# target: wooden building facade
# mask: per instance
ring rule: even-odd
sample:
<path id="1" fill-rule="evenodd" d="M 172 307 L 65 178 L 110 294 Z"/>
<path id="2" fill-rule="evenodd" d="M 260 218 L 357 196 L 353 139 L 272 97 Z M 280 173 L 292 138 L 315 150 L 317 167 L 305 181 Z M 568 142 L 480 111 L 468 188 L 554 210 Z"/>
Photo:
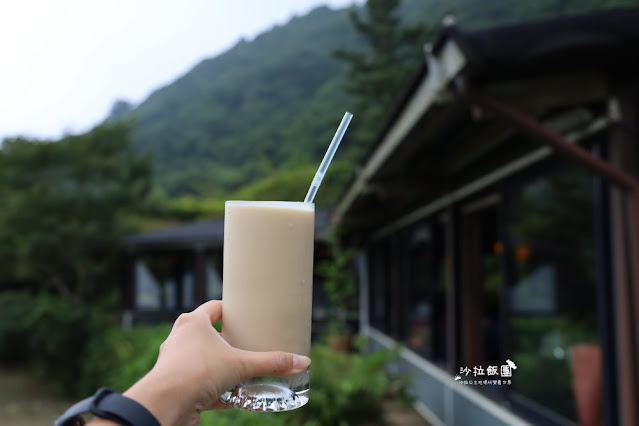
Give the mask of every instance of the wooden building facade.
<path id="1" fill-rule="evenodd" d="M 124 299 L 125 311 L 123 321 L 125 325 L 144 322 L 174 321 L 180 313 L 190 311 L 205 301 L 222 298 L 222 292 L 224 221 L 220 219 L 194 222 L 155 231 L 129 236 L 124 241 L 126 253 L 126 276 L 124 288 Z M 316 263 L 330 255 L 328 237 L 331 212 L 319 209 L 315 214 L 315 257 Z M 316 276 L 314 280 L 314 319 L 319 331 L 323 323 L 327 320 L 328 310 L 322 284 L 324 278 Z"/>
<path id="2" fill-rule="evenodd" d="M 359 249 L 360 327 L 374 346 L 404 345 L 396 368 L 412 372 L 416 406 L 434 425 L 571 425 L 576 424 L 639 425 L 639 77 L 639 9 L 614 11 L 480 31 L 468 31 L 455 26 L 445 27 L 432 45 L 427 45 L 424 66 L 397 106 L 336 211 L 350 244 Z"/>

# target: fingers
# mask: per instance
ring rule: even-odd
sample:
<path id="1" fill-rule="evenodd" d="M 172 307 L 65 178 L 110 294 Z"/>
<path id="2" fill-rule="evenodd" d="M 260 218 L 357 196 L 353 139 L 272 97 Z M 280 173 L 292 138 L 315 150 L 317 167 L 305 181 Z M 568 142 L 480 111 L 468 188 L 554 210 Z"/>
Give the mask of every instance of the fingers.
<path id="1" fill-rule="evenodd" d="M 230 409 L 231 407 L 227 405 L 219 399 L 216 399 L 211 405 L 204 409 L 205 410 L 223 410 Z"/>
<path id="2" fill-rule="evenodd" d="M 305 356 L 292 354 L 284 352 L 259 352 L 241 351 L 242 354 L 241 359 L 243 367 L 243 380 L 256 376 L 268 375 L 277 376 L 291 376 L 305 371 L 309 366 L 311 362 L 310 358 Z"/>
<path id="3" fill-rule="evenodd" d="M 212 324 L 213 324 L 222 319 L 222 300 L 211 300 L 201 305 L 192 312 L 202 312 L 206 314 L 210 319 Z"/>

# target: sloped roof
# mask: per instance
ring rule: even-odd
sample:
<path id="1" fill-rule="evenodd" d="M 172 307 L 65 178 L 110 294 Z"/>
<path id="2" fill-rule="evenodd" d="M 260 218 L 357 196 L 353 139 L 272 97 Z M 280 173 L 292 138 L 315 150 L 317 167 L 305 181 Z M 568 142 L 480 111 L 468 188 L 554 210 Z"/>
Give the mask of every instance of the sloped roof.
<path id="1" fill-rule="evenodd" d="M 335 212 L 343 227 L 356 231 L 374 230 L 471 182 L 538 147 L 529 137 L 522 136 L 510 124 L 482 114 L 463 93 L 478 91 L 496 97 L 542 121 L 552 121 L 560 114 L 576 114 L 575 108 L 584 107 L 591 117 L 580 121 L 587 124 L 606 114 L 600 106 L 598 111 L 589 107 L 595 102 L 603 103 L 612 96 L 611 82 L 635 77 L 639 69 L 639 8 L 596 12 L 591 14 L 482 30 L 468 30 L 455 26 L 445 27 L 426 51 L 425 63 L 392 110 L 357 175 L 343 196 Z"/>
<path id="2" fill-rule="evenodd" d="M 131 248 L 152 249 L 169 249 L 204 248 L 218 248 L 222 247 L 224 239 L 224 220 L 215 220 L 194 222 L 161 230 L 129 236 L 124 238 L 124 245 Z M 315 215 L 315 228 L 316 240 L 321 240 L 326 239 L 326 231 L 329 226 L 331 213 L 327 210 L 318 210 Z"/>
<path id="3" fill-rule="evenodd" d="M 144 248 L 144 247 L 163 248 L 183 248 L 196 246 L 207 247 L 221 247 L 223 243 L 224 224 L 223 220 L 212 220 L 195 222 L 156 231 L 129 236 L 124 239 L 125 246 Z"/>
<path id="4" fill-rule="evenodd" d="M 433 52 L 439 52 L 447 42 L 452 40 L 460 47 L 468 63 L 465 74 L 488 79 L 494 79 L 538 72 L 548 69 L 549 64 L 554 68 L 577 69 L 587 66 L 613 69 L 621 63 L 632 60 L 628 53 L 639 54 L 639 8 L 600 11 L 585 15 L 559 18 L 481 30 L 470 31 L 457 26 L 449 26 L 444 28 L 433 44 Z"/>

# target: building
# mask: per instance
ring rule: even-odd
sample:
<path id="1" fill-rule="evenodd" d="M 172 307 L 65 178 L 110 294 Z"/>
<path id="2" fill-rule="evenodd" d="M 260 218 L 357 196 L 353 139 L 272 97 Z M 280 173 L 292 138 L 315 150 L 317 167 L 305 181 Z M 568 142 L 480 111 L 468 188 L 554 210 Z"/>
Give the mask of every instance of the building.
<path id="1" fill-rule="evenodd" d="M 180 313 L 189 311 L 208 300 L 222 298 L 222 277 L 224 221 L 220 219 L 194 222 L 126 237 L 123 242 L 126 252 L 126 276 L 123 294 L 125 310 L 123 322 L 129 324 L 144 322 L 173 321 Z M 328 240 L 330 212 L 325 210 L 318 210 L 315 215 L 315 261 L 320 261 L 328 256 Z M 322 277 L 315 277 L 314 297 L 317 308 L 313 315 L 319 332 L 327 314 L 325 296 L 322 290 Z"/>
<path id="2" fill-rule="evenodd" d="M 350 243 L 359 249 L 357 263 L 360 292 L 360 325 L 374 347 L 403 346 L 396 368 L 414 375 L 412 389 L 418 409 L 436 425 L 549 425 L 584 424 L 639 425 L 639 187 L 637 158 L 639 122 L 639 8 L 477 31 L 448 26 L 426 50 L 425 64 L 393 112 L 363 166 L 335 211 Z"/>

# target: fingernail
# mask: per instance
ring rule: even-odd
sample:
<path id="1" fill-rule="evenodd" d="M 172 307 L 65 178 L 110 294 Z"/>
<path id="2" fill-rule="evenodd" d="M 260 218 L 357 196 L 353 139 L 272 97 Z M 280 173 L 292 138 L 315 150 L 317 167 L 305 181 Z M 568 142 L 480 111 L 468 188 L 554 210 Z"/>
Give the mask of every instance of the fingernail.
<path id="1" fill-rule="evenodd" d="M 305 356 L 298 355 L 294 355 L 293 360 L 293 367 L 295 370 L 299 370 L 301 371 L 307 369 L 311 362 L 311 360 L 309 357 Z"/>

